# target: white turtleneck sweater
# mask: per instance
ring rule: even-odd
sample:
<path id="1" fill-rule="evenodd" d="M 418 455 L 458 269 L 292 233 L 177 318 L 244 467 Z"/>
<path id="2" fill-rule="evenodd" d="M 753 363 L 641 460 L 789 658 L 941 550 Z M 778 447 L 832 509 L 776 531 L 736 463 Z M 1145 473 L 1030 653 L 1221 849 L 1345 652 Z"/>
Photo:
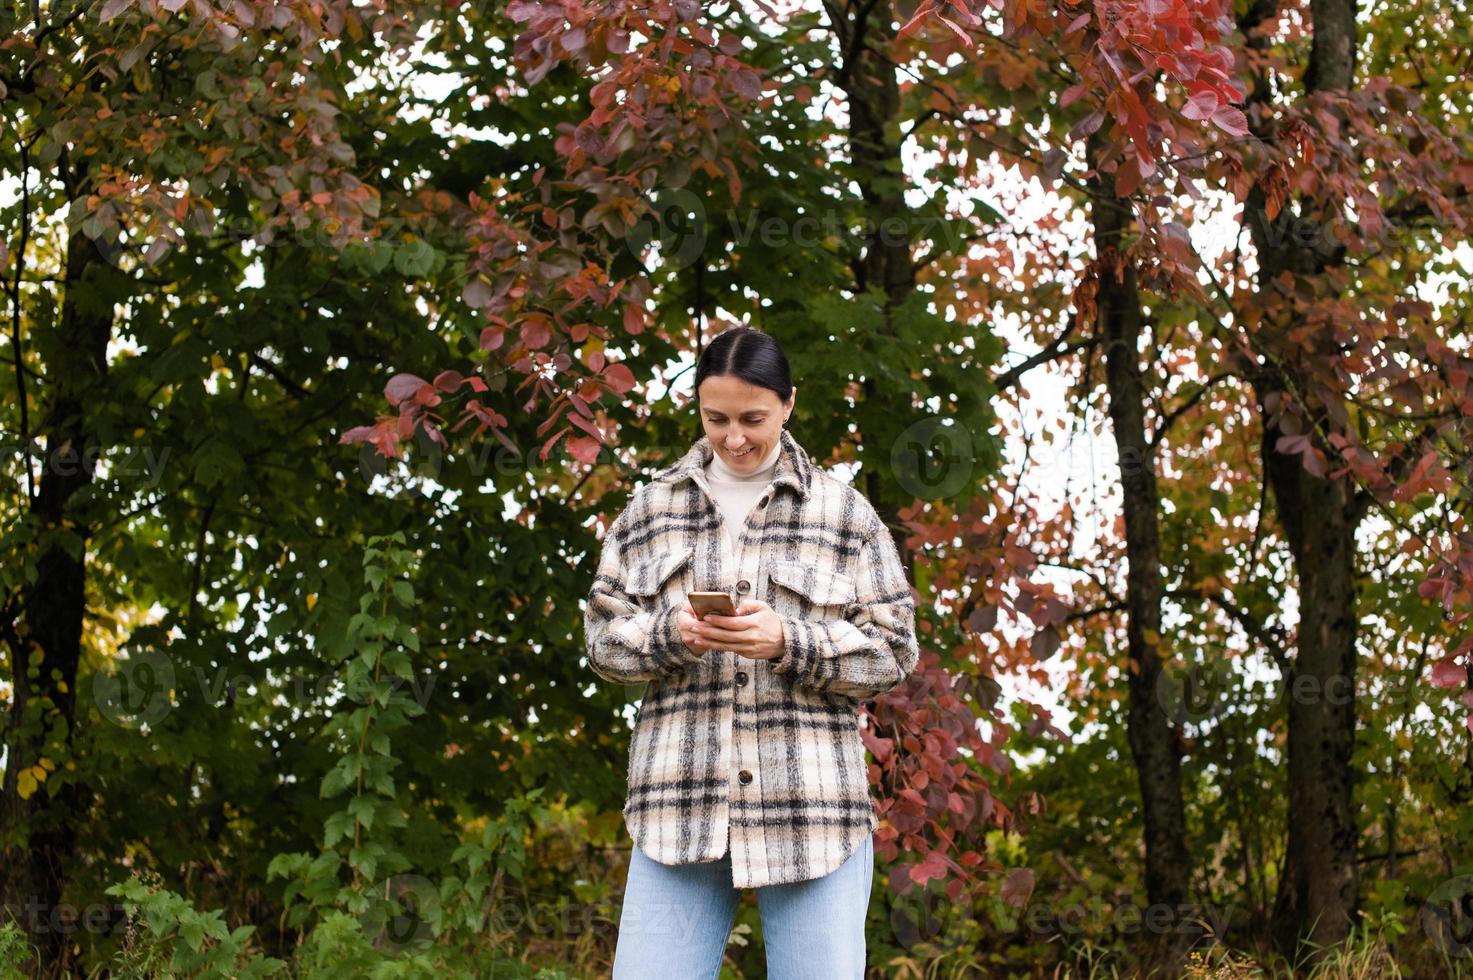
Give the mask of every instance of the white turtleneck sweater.
<path id="1" fill-rule="evenodd" d="M 780 438 L 758 467 L 749 474 L 734 472 L 721 458 L 715 450 L 703 469 L 722 517 L 732 554 L 736 552 L 739 538 L 754 504 L 762 495 L 775 475 L 777 461 L 781 453 L 782 444 Z"/>

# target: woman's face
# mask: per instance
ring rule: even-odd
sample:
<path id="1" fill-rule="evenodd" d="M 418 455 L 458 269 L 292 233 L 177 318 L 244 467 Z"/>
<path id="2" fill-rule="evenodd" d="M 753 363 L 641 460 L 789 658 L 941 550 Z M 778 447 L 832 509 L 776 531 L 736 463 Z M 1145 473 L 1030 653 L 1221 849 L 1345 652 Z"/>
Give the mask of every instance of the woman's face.
<path id="1" fill-rule="evenodd" d="M 730 469 L 739 471 L 755 469 L 780 441 L 782 429 L 795 404 L 796 388 L 785 404 L 771 389 L 753 385 L 735 376 L 709 376 L 702 381 L 697 393 L 704 431 L 715 451 Z"/>

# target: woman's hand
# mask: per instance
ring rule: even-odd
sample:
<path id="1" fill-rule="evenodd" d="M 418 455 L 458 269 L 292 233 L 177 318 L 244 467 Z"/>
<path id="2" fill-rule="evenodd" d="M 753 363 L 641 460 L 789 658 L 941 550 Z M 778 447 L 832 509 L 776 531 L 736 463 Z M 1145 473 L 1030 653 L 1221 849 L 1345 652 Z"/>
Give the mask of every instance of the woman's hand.
<path id="1" fill-rule="evenodd" d="M 676 622 L 682 640 L 688 648 L 695 652 L 704 653 L 716 647 L 715 643 L 710 642 L 698 631 L 702 621 L 696 616 L 691 604 L 687 601 L 677 611 Z"/>
<path id="2" fill-rule="evenodd" d="M 694 622 L 691 628 L 692 640 L 687 640 L 687 645 L 694 649 L 726 649 L 750 659 L 778 659 L 785 653 L 785 635 L 781 618 L 767 603 L 753 599 L 745 599 L 732 617 L 712 613 L 699 620 L 691 615 Z M 681 632 L 684 639 L 686 632 L 682 616 Z"/>

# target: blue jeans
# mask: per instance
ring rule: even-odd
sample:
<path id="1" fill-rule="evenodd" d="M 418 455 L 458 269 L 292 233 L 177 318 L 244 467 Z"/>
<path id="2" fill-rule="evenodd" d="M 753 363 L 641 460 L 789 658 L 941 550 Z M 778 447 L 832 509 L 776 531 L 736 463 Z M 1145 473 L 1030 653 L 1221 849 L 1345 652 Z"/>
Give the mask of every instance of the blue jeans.
<path id="1" fill-rule="evenodd" d="M 613 980 L 712 980 L 718 976 L 741 892 L 733 886 L 729 852 L 717 861 L 676 866 L 657 864 L 636 846 L 632 848 L 613 968 Z M 865 921 L 873 877 L 873 839 L 869 834 L 841 866 L 819 879 L 757 887 L 769 980 L 863 980 L 865 964 Z"/>

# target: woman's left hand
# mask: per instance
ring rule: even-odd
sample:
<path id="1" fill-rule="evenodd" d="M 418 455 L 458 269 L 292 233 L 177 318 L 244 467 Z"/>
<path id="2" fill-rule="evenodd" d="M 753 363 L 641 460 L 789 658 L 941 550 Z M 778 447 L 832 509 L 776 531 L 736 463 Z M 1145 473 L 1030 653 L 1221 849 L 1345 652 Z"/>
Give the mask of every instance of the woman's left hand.
<path id="1" fill-rule="evenodd" d="M 711 613 L 703 617 L 694 630 L 712 647 L 727 650 L 750 659 L 778 659 L 785 653 L 785 635 L 781 618 L 767 603 L 753 599 L 744 599 L 732 617 Z"/>

